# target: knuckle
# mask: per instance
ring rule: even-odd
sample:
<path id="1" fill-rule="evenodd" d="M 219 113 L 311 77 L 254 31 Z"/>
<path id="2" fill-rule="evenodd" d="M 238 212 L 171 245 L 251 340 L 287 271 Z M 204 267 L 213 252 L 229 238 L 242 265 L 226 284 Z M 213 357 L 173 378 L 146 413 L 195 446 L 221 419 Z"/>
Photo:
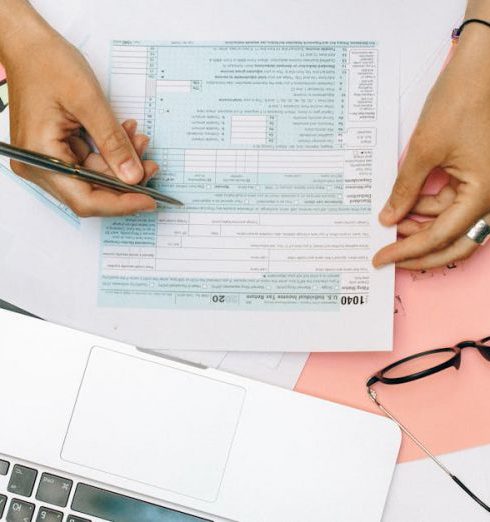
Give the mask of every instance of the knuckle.
<path id="1" fill-rule="evenodd" d="M 476 214 L 484 214 L 487 212 L 490 205 L 490 185 L 487 180 L 474 177 L 465 182 L 461 183 L 458 187 L 458 194 L 461 201 L 465 201 L 469 209 L 468 203 L 470 203 L 472 211 Z"/>
<path id="2" fill-rule="evenodd" d="M 12 160 L 10 162 L 10 166 L 12 171 L 19 176 L 23 178 L 27 178 L 30 172 L 30 167 L 22 163 Z"/>
<path id="3" fill-rule="evenodd" d="M 471 186 L 464 186 L 460 188 L 463 192 L 467 188 L 468 192 L 471 192 L 472 199 L 476 202 L 481 202 L 485 208 L 490 199 L 490 185 L 487 178 L 484 178 L 479 176 L 475 176 L 471 181 Z"/>
<path id="4" fill-rule="evenodd" d="M 437 250 L 441 250 L 450 244 L 450 240 L 438 231 L 436 231 L 432 230 L 428 232 L 428 242 Z"/>
<path id="5" fill-rule="evenodd" d="M 405 177 L 400 177 L 397 181 L 393 188 L 393 192 L 392 193 L 393 197 L 397 199 L 403 199 L 410 194 L 411 190 L 410 186 L 404 178 Z"/>

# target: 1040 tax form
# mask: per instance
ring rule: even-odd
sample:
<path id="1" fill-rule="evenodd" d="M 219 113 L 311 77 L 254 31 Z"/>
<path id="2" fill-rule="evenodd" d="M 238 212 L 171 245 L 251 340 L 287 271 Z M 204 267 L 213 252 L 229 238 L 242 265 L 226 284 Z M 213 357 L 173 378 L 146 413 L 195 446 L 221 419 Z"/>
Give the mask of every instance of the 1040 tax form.
<path id="1" fill-rule="evenodd" d="M 160 173 L 151 184 L 185 203 L 183 210 L 165 209 L 160 213 L 103 221 L 99 299 L 100 305 L 238 311 L 307 311 L 341 313 L 345 307 L 365 307 L 372 291 L 369 271 L 371 238 L 370 223 L 377 134 L 378 96 L 378 50 L 373 42 L 248 42 L 172 43 L 113 42 L 111 69 L 111 101 L 121 118 L 133 117 L 151 138 L 149 157 L 160 164 Z"/>

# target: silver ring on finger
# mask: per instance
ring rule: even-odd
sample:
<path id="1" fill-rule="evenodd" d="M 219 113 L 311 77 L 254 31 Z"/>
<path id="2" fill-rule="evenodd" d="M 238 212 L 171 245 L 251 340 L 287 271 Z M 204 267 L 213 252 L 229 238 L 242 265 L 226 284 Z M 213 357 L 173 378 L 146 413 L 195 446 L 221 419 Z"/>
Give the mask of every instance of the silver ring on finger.
<path id="1" fill-rule="evenodd" d="M 484 219 L 480 219 L 470 228 L 466 234 L 466 236 L 480 246 L 482 246 L 488 239 L 490 235 L 490 226 Z"/>

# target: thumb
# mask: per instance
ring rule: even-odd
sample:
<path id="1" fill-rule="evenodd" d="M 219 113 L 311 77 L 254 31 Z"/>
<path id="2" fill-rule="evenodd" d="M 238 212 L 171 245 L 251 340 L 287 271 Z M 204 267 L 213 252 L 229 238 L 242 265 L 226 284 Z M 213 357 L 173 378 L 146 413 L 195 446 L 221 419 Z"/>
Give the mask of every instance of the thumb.
<path id="1" fill-rule="evenodd" d="M 95 102 L 87 111 L 83 113 L 80 122 L 89 133 L 104 159 L 116 176 L 126 183 L 135 184 L 139 183 L 144 177 L 144 170 L 140 159 L 128 135 L 122 126 L 118 122 L 107 101 L 101 92 L 96 104 Z"/>
<path id="2" fill-rule="evenodd" d="M 432 167 L 418 157 L 410 149 L 401 164 L 398 175 L 389 198 L 379 216 L 380 222 L 384 225 L 388 226 L 393 225 L 401 221 L 410 211 L 414 207 Z"/>

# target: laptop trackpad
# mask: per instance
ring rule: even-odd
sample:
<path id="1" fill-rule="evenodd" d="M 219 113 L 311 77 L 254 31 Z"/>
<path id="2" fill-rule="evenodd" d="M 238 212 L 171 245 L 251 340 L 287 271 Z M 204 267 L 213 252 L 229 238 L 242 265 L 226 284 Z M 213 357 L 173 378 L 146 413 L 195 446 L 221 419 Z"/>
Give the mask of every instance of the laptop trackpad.
<path id="1" fill-rule="evenodd" d="M 216 500 L 236 430 L 246 392 L 243 388 L 174 368 L 155 362 L 101 348 L 94 348 L 91 353 L 62 451 L 62 460 L 209 502 Z"/>

